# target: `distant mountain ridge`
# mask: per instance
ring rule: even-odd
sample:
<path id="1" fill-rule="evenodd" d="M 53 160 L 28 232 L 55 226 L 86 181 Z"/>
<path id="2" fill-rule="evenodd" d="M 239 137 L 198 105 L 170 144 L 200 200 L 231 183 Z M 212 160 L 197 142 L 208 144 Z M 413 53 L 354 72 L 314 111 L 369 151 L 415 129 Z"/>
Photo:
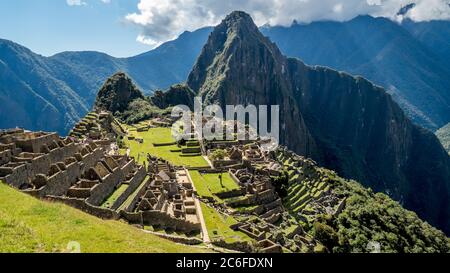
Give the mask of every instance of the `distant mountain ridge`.
<path id="1" fill-rule="evenodd" d="M 184 81 L 198 54 L 195 48 L 199 50 L 206 40 L 209 30 L 205 28 L 192 33 L 185 32 L 177 40 L 169 42 L 152 51 L 130 58 L 115 58 L 101 52 L 63 52 L 50 57 L 41 56 L 22 46 L 10 41 L 0 39 L 0 106 L 0 128 L 22 127 L 31 130 L 55 131 L 63 135 L 67 134 L 74 124 L 92 108 L 97 92 L 107 78 L 117 72 L 122 71 L 131 76 L 138 86 L 148 94 L 158 89 L 164 89 L 175 83 Z"/>
<path id="2" fill-rule="evenodd" d="M 448 51 L 450 46 L 445 38 L 450 37 L 444 30 L 448 22 L 441 22 L 442 33 L 438 33 L 434 28 L 426 28 L 422 26 L 434 25 L 434 23 L 415 23 L 411 21 L 405 21 L 402 25 L 385 18 L 375 18 L 368 16 L 359 16 L 347 22 L 316 22 L 306 25 L 297 24 L 290 27 L 276 27 L 262 28 L 262 32 L 278 45 L 283 53 L 288 56 L 297 57 L 309 65 L 321 65 L 356 75 L 360 75 L 385 88 L 401 106 L 408 115 L 416 123 L 435 131 L 450 121 L 450 67 L 448 63 Z M 420 39 L 431 33 L 436 31 L 434 47 L 427 45 L 428 38 Z"/>
<path id="3" fill-rule="evenodd" d="M 340 70 L 361 75 L 386 89 L 416 123 L 434 131 L 450 122 L 450 103 L 450 21 L 414 22 L 406 20 L 400 25 L 387 19 L 367 16 L 360 16 L 347 22 L 317 22 L 309 24 L 294 24 L 290 27 L 262 27 L 261 31 L 279 46 L 284 55 L 301 58 L 306 64 L 327 66 Z M 92 107 L 97 91 L 109 76 L 119 71 L 126 72 L 147 95 L 158 89 L 165 89 L 174 84 L 185 81 L 212 29 L 208 27 L 192 32 L 184 32 L 178 39 L 168 42 L 149 52 L 128 58 L 115 58 L 100 52 L 65 52 L 49 57 L 40 56 L 21 46 L 6 40 L 0 40 L 0 103 L 4 106 L 0 111 L 5 118 L 0 121 L 0 128 L 20 126 L 35 130 L 57 131 L 62 134 L 67 133 L 74 123 Z M 17 115 L 9 115 L 13 109 Z"/>

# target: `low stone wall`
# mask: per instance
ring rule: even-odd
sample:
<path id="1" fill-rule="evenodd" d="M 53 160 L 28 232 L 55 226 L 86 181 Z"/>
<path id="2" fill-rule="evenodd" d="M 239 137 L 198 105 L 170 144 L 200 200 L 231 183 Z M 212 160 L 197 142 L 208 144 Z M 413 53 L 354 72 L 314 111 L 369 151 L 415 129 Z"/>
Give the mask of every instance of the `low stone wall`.
<path id="1" fill-rule="evenodd" d="M 158 233 L 159 232 L 144 231 L 147 233 L 149 233 L 157 236 L 161 238 L 169 240 L 174 242 L 177 243 L 188 245 L 198 245 L 204 242 L 200 239 L 195 237 L 191 237 L 175 236 L 174 235 Z"/>
<path id="2" fill-rule="evenodd" d="M 249 206 L 257 204 L 257 200 L 256 195 L 248 195 L 250 196 L 246 196 L 246 198 L 239 199 L 235 200 L 229 200 L 226 204 L 232 207 Z"/>
<path id="3" fill-rule="evenodd" d="M 7 150 L 3 151 L 0 151 L 0 165 L 3 165 L 11 161 L 12 155 L 12 154 L 11 150 Z"/>
<path id="4" fill-rule="evenodd" d="M 122 168 L 121 166 L 121 170 L 125 175 L 130 173 L 135 168 L 136 164 L 135 160 L 133 159 L 130 160 L 130 161 L 126 163 Z"/>
<path id="5" fill-rule="evenodd" d="M 268 211 L 273 209 L 277 207 L 281 207 L 282 206 L 282 202 L 281 199 L 278 199 L 270 203 L 264 204 L 264 208 Z"/>
<path id="6" fill-rule="evenodd" d="M 212 162 L 212 163 L 215 168 L 223 168 L 236 165 L 242 162 L 239 160 L 216 160 Z"/>
<path id="7" fill-rule="evenodd" d="M 143 225 L 142 220 L 142 213 L 129 212 L 122 210 L 119 212 L 120 218 L 125 219 L 128 223 L 136 225 Z"/>
<path id="8" fill-rule="evenodd" d="M 153 146 L 156 147 L 170 146 L 175 145 L 178 143 L 176 142 L 171 142 L 167 143 L 152 143 Z"/>
<path id="9" fill-rule="evenodd" d="M 158 211 L 142 211 L 142 217 L 144 225 L 159 226 L 177 231 L 187 232 L 200 231 L 201 227 L 200 223 L 191 223 L 186 221 L 182 219 L 175 218 L 165 213 Z"/>
<path id="10" fill-rule="evenodd" d="M 112 210 L 91 205 L 85 202 L 85 200 L 81 199 L 70 198 L 57 196 L 49 196 L 45 197 L 46 200 L 59 202 L 75 208 L 92 215 L 105 220 L 118 220 L 120 217 L 118 213 Z"/>
<path id="11" fill-rule="evenodd" d="M 215 194 L 219 197 L 219 198 L 224 199 L 236 197 L 241 196 L 245 194 L 245 190 L 243 189 L 238 189 L 234 190 L 225 192 Z"/>
<path id="12" fill-rule="evenodd" d="M 200 223 L 191 223 L 184 220 L 172 217 L 170 215 L 163 213 L 159 211 L 149 211 L 130 213 L 131 212 L 121 211 L 120 216 L 126 220 L 131 224 L 135 224 L 151 226 L 157 226 L 165 229 L 169 229 L 177 231 L 189 233 L 190 232 L 197 232 L 201 230 L 201 226 Z"/>
<path id="13" fill-rule="evenodd" d="M 210 167 L 188 167 L 186 168 L 190 171 L 205 171 L 212 170 L 212 168 Z"/>
<path id="14" fill-rule="evenodd" d="M 240 252 L 249 253 L 253 253 L 254 251 L 254 247 L 248 242 L 240 242 L 228 243 L 223 240 L 214 240 L 212 243 L 213 245 L 227 249 L 235 250 Z"/>

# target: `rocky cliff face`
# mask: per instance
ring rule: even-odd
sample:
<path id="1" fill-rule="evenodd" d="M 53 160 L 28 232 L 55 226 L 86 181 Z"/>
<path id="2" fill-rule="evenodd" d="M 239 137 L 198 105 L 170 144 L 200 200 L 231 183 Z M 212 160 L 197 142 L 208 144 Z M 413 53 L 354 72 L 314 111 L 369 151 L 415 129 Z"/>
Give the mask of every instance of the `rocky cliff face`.
<path id="1" fill-rule="evenodd" d="M 327 68 L 307 66 L 299 60 L 284 57 L 275 45 L 262 35 L 254 24 L 250 16 L 242 12 L 233 12 L 212 33 L 188 79 L 188 85 L 209 103 L 216 102 L 223 105 L 230 104 L 280 105 L 280 121 L 281 143 L 298 153 L 312 158 L 329 168 L 336 170 L 345 177 L 356 179 L 377 191 L 384 191 L 403 203 L 405 207 L 416 211 L 420 216 L 449 233 L 450 229 L 450 158 L 433 134 L 412 124 L 399 107 L 384 90 L 361 78 L 357 78 Z"/>
<path id="2" fill-rule="evenodd" d="M 109 111 L 113 113 L 118 112 L 123 112 L 128 109 L 129 104 L 133 101 L 137 99 L 143 99 L 144 96 L 140 90 L 134 85 L 132 81 L 125 73 L 120 72 L 115 74 L 107 80 L 101 89 L 99 90 L 95 104 L 95 108 Z"/>
<path id="3" fill-rule="evenodd" d="M 287 75 L 288 63 L 276 46 L 270 42 L 267 38 L 263 37 L 249 15 L 242 12 L 234 12 L 225 19 L 212 33 L 188 79 L 188 86 L 201 95 L 204 99 L 206 104 L 211 103 L 218 103 L 222 105 L 281 105 L 280 112 L 280 142 L 289 143 L 291 147 L 295 147 L 297 152 L 308 155 L 315 154 L 316 146 L 304 121 L 294 97 L 294 91 Z"/>

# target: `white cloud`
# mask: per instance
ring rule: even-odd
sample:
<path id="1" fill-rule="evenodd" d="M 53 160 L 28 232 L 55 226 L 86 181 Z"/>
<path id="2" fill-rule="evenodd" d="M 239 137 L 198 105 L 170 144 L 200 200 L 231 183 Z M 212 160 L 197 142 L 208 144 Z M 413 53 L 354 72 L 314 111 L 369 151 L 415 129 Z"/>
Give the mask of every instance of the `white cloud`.
<path id="1" fill-rule="evenodd" d="M 87 3 L 81 0 L 66 0 L 67 4 L 70 6 L 78 6 L 87 5 Z"/>
<path id="2" fill-rule="evenodd" d="M 66 0 L 66 3 L 70 6 L 84 6 L 88 5 L 86 1 L 80 0 Z M 111 2 L 111 0 L 99 0 L 102 2 L 106 4 L 112 3 Z"/>
<path id="3" fill-rule="evenodd" d="M 450 0 L 250 0 L 246 1 L 238 0 L 215 1 L 207 0 L 140 0 L 138 11 L 127 15 L 127 20 L 141 27 L 142 31 L 137 40 L 153 46 L 174 38 L 186 30 L 192 31 L 202 27 L 216 25 L 229 13 L 234 10 L 242 10 L 251 14 L 257 25 L 262 25 L 267 23 L 271 25 L 290 25 L 295 19 L 299 22 L 308 22 L 320 20 L 332 20 L 343 21 L 351 19 L 358 15 L 365 14 L 388 17 L 396 20 L 403 19 L 397 16 L 397 12 L 405 5 L 412 3 L 417 3 L 405 16 L 418 21 L 437 19 L 450 19 Z"/>

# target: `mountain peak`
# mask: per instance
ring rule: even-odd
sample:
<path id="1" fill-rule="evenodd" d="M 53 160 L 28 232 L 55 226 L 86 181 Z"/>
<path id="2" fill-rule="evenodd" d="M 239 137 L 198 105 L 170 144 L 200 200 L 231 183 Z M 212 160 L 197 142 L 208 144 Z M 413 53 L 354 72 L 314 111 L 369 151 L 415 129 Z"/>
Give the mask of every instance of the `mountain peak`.
<path id="1" fill-rule="evenodd" d="M 219 31 L 227 30 L 227 32 L 232 32 L 236 33 L 240 35 L 248 33 L 254 33 L 259 32 L 258 28 L 250 15 L 242 11 L 234 11 L 225 18 L 222 23 L 215 29 Z"/>
<path id="2" fill-rule="evenodd" d="M 96 109 L 106 110 L 114 113 L 118 111 L 121 112 L 127 109 L 130 102 L 136 99 L 142 99 L 145 97 L 142 93 L 135 85 L 129 77 L 123 72 L 118 72 L 109 78 L 108 78 L 98 93 L 95 105 Z"/>
<path id="3" fill-rule="evenodd" d="M 241 11 L 233 11 L 233 12 L 226 16 L 226 17 L 223 22 L 233 24 L 240 24 L 255 25 L 252 18 L 248 13 Z"/>
<path id="4" fill-rule="evenodd" d="M 219 25 L 215 27 L 201 53 L 188 79 L 188 86 L 198 93 L 208 93 L 208 89 L 211 87 L 208 83 L 208 77 L 211 79 L 221 74 L 225 76 L 226 71 L 237 71 L 240 69 L 250 68 L 252 63 L 257 67 L 262 67 L 266 65 L 259 62 L 269 60 L 275 64 L 269 67 L 282 68 L 278 61 L 281 59 L 281 53 L 273 43 L 261 33 L 249 14 L 241 11 L 234 11 L 225 18 Z M 269 58 L 260 58 L 257 53 L 264 55 Z M 229 69 L 230 65 L 235 65 L 237 69 Z M 259 48 L 259 52 L 254 50 Z"/>

